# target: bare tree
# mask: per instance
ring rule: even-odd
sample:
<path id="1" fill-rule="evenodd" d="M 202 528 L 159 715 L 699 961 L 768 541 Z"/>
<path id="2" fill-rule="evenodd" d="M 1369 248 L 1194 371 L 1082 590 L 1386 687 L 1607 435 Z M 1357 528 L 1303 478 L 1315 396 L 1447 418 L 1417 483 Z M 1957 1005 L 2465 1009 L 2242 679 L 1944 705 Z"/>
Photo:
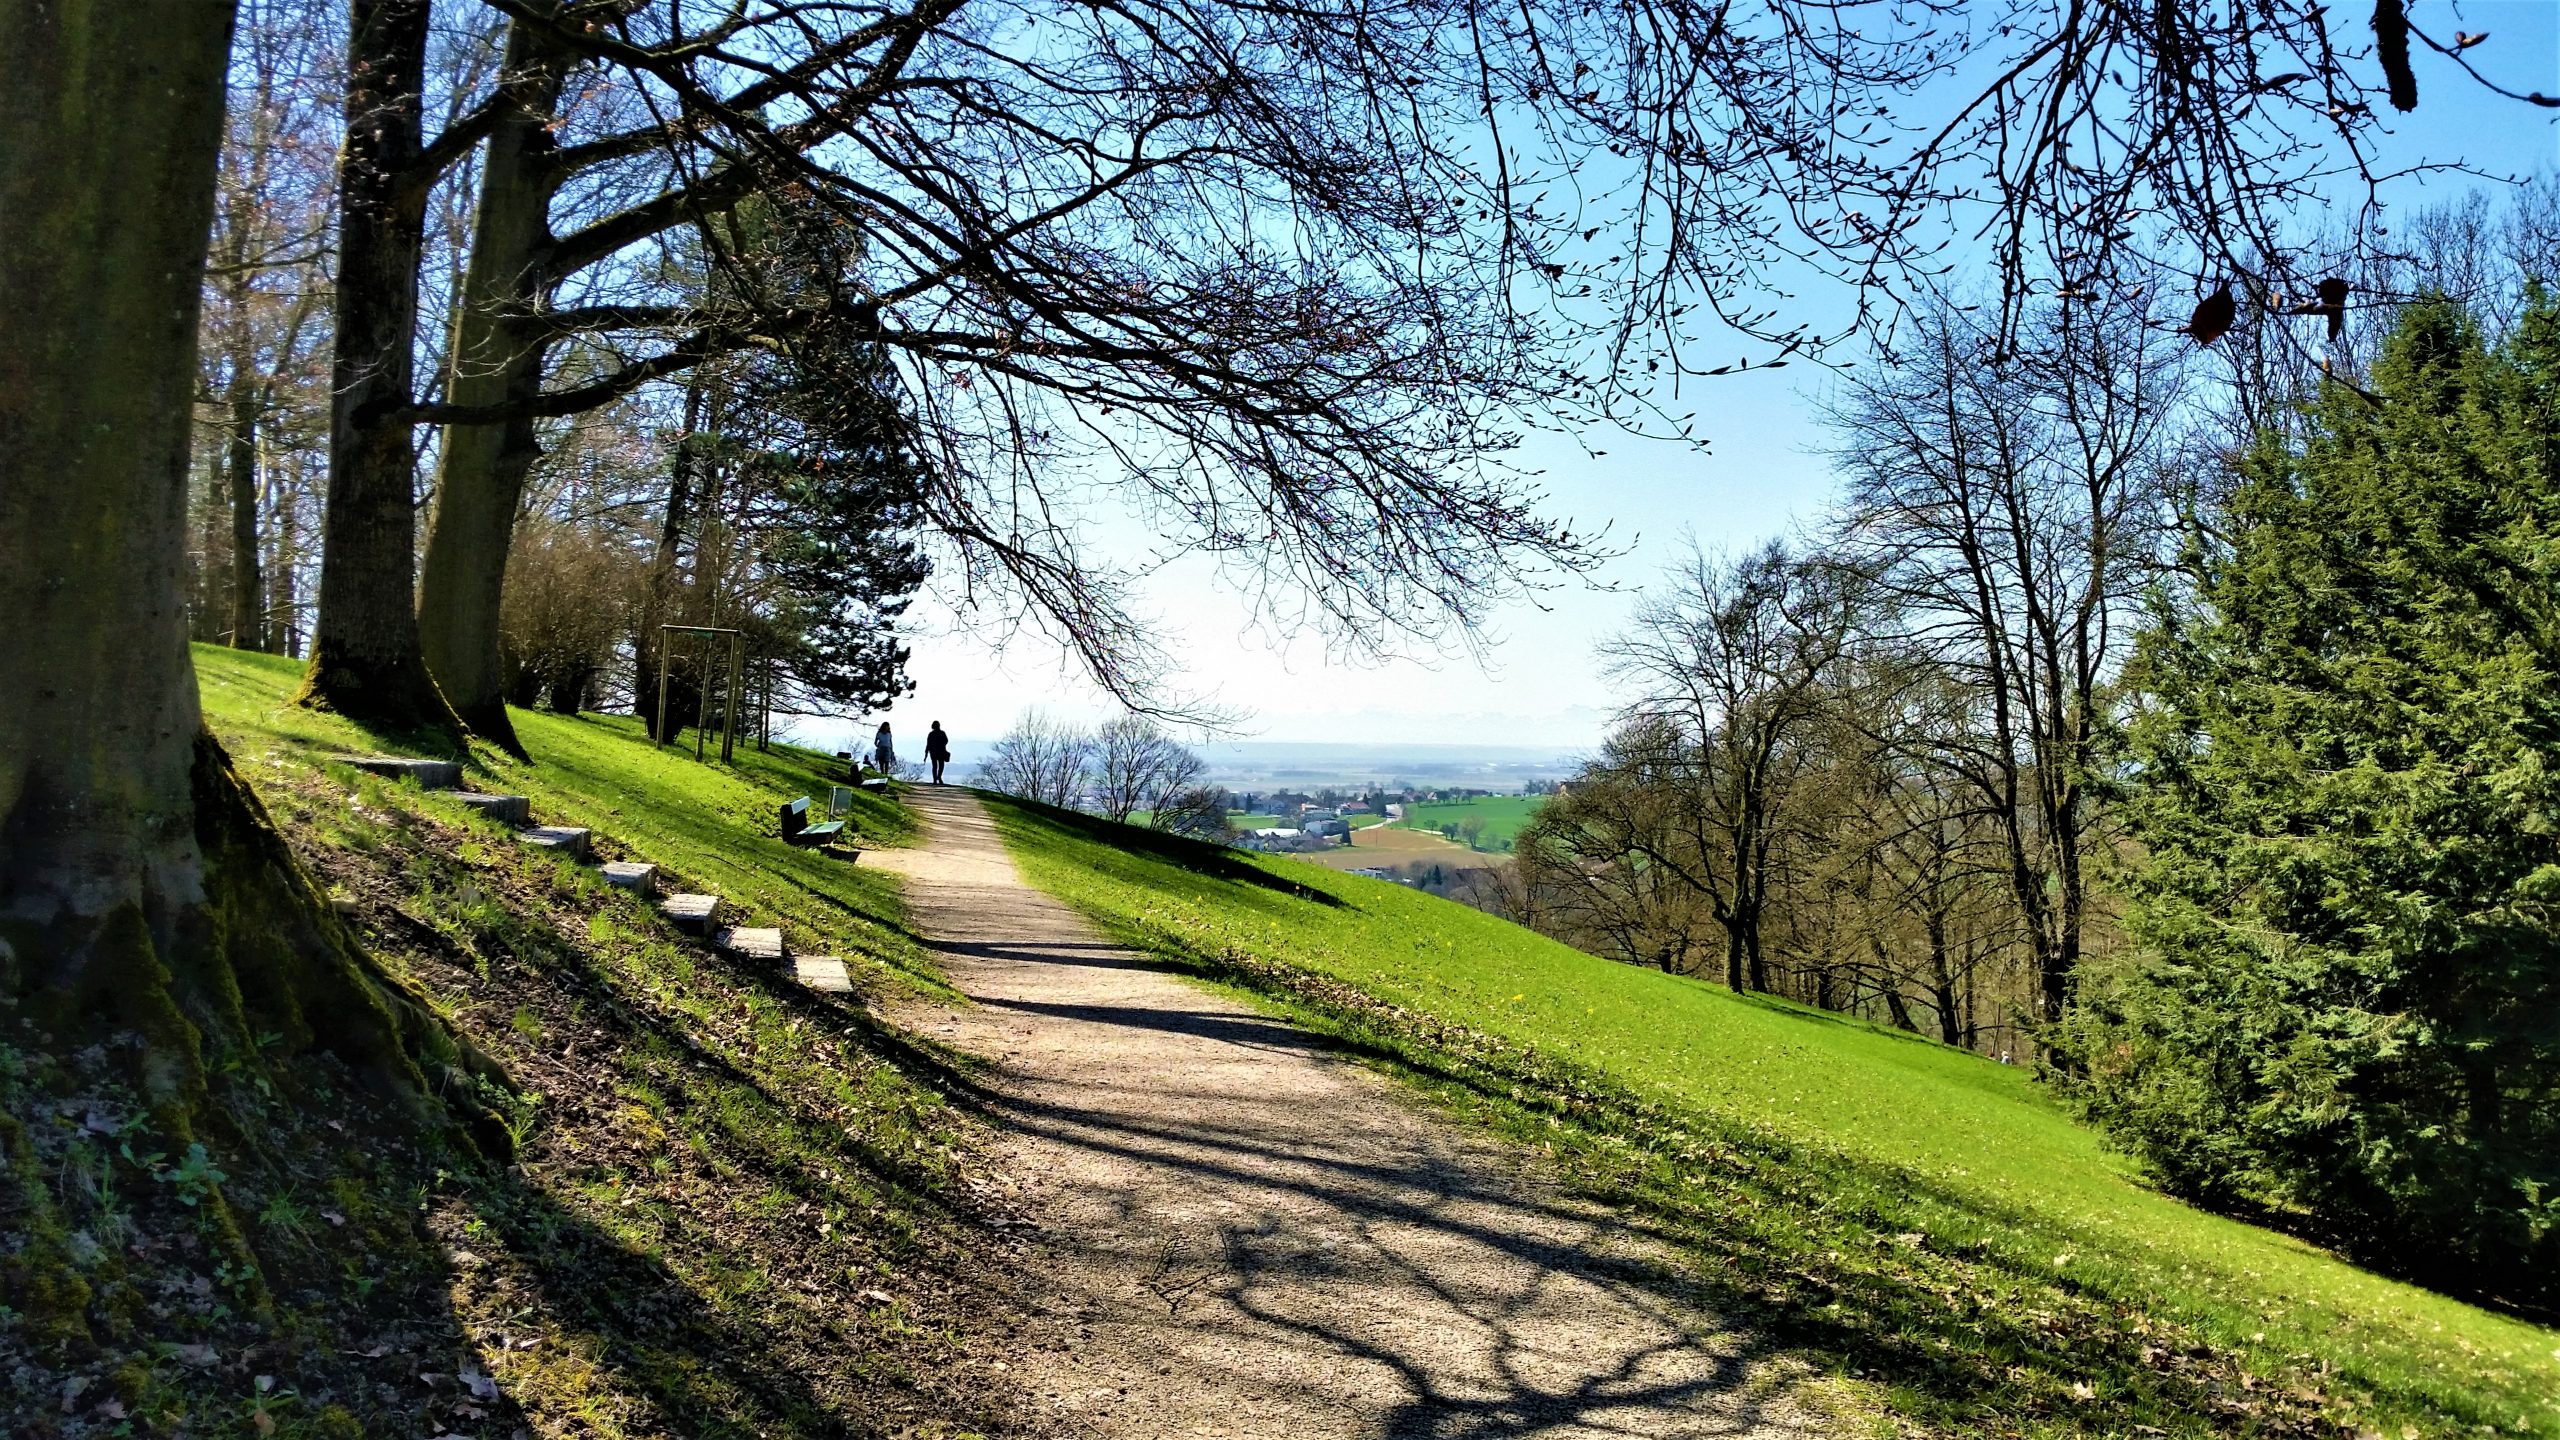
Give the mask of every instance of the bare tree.
<path id="1" fill-rule="evenodd" d="M 414 604 L 417 447 L 412 416 L 419 324 L 420 267 L 426 244 L 428 203 L 440 177 L 484 137 L 499 111 L 485 101 L 428 139 L 425 134 L 432 0 L 352 0 L 349 6 L 345 138 L 339 157 L 337 266 L 333 322 L 331 452 L 318 615 L 302 697 L 390 729 L 434 731 L 457 743 L 462 729 L 421 658 Z"/>
<path id="2" fill-rule="evenodd" d="M 645 578 L 646 556 L 605 528 L 542 517 L 526 524 L 526 536 L 510 552 L 511 575 L 502 630 L 511 701 L 526 708 L 546 700 L 558 713 L 575 714 L 587 703 L 595 682 L 611 662 L 618 644 L 628 635 Z"/>
<path id="3" fill-rule="evenodd" d="M 296 499 L 277 458 L 311 443 L 327 403 L 322 384 L 332 194 L 336 73 L 331 17 L 317 0 L 254 0 L 243 6 L 232 53 L 228 115 L 205 290 L 201 355 L 213 489 L 226 523 L 204 548 L 206 576 L 222 593 L 203 596 L 198 633 L 244 649 L 279 648 L 291 611 L 269 618 L 278 591 L 263 562 L 274 539 L 267 523 Z"/>
<path id="4" fill-rule="evenodd" d="M 1668 780 L 1685 769 L 1687 742 L 1676 726 L 1659 718 L 1638 717 L 1608 737 L 1600 756 L 1523 828 L 1515 848 L 1523 889 L 1538 898 L 1536 917 L 1540 930 L 1596 954 L 1671 973 L 1695 973 L 1707 953 L 1728 952 L 1724 928 L 1692 876 L 1698 868 L 1656 863 L 1651 857 L 1676 853 L 1691 843 L 1692 832 Z"/>
<path id="5" fill-rule="evenodd" d="M 1163 790 L 1153 804 L 1150 821 L 1151 828 L 1169 833 L 1223 842 L 1233 834 L 1233 828 L 1229 816 L 1229 794 L 1223 787 L 1198 783 L 1176 783 Z"/>
<path id="6" fill-rule="evenodd" d="M 1062 808 L 1074 808 L 1084 796 L 1093 774 L 1094 737 L 1088 732 L 1035 709 L 1025 711 L 979 766 L 978 781 L 985 787 Z"/>
<path id="7" fill-rule="evenodd" d="M 1126 714 L 1106 722 L 1095 731 L 1093 755 L 1093 796 L 1099 813 L 1125 824 L 1137 811 L 1160 809 L 1173 794 L 1197 787 L 1204 766 L 1199 757 L 1148 717 Z"/>
<path id="8" fill-rule="evenodd" d="M 1835 688 L 1861 630 L 1865 579 L 1850 567 L 1809 562 L 1775 544 L 1735 562 L 1720 562 L 1695 549 L 1669 584 L 1640 601 L 1634 626 L 1604 647 L 1616 676 L 1637 692 L 1630 710 L 1653 720 L 1662 743 L 1645 761 L 1678 802 L 1683 844 L 1642 857 L 1695 887 L 1727 934 L 1726 980 L 1733 988 L 1770 989 L 1763 925 L 1774 885 L 1795 851 L 1799 802 L 1807 778 L 1828 763 Z"/>
<path id="9" fill-rule="evenodd" d="M 1080 543 L 1072 494 L 1093 485 L 1168 522 L 1168 545 L 1222 556 L 1262 604 L 1360 645 L 1475 615 L 1546 568 L 1590 564 L 1592 542 L 1540 517 L 1528 480 L 1499 463 L 1523 425 L 1606 420 L 1674 428 L 1664 381 L 1749 367 L 1694 358 L 1751 338 L 1774 364 L 1895 313 L 1955 230 L 1993 235 L 2004 333 L 2037 295 L 2118 292 L 2166 246 L 2193 270 L 2234 273 L 2261 306 L 2311 289 L 2277 224 L 2337 171 L 2371 173 L 2372 96 L 2414 105 L 2410 35 L 2469 68 L 2478 60 L 2397 21 L 2377 68 L 2335 45 L 2316 12 L 2255 0 L 2214 12 L 2133 3 L 2020 6 L 1977 26 L 1953 3 L 1735 6 L 1671 0 L 1622 15 L 1549 0 L 1505 10 L 1423 0 L 1271 11 L 1221 0 L 919 0 L 907 8 L 842 10 L 773 0 L 692 10 L 653 0 L 489 0 L 509 24 L 470 272 L 448 387 L 402 413 L 448 427 L 423 599 L 427 637 L 448 690 L 502 734 L 490 680 L 507 527 L 534 441 L 525 421 L 589 406 L 727 351 L 834 329 L 896 351 L 941 451 L 930 511 L 977 600 L 1012 600 L 1074 648 L 1111 692 L 1142 707 L 1166 703 L 1161 661 L 1125 601 L 1127 573 Z M 825 218 L 826 283 L 796 265 L 785 283 L 713 221 L 750 196 L 790 193 Z M 1771 267 L 1814 265 L 1851 287 L 1837 324 L 1763 306 Z M 731 283 L 693 292 L 654 281 L 655 253 L 692 229 Z M 554 374 L 549 357 L 575 349 L 616 363 Z"/>
<path id="10" fill-rule="evenodd" d="M 2104 694 L 2130 647 L 2134 605 L 2156 569 L 2164 526 L 2160 464 L 2182 377 L 2168 339 L 2129 305 L 2068 305 L 2042 312 L 2033 344 L 2009 347 L 1950 304 L 1929 312 L 1898 367 L 1855 385 L 1833 413 L 1837 454 L 1848 476 L 1844 542 L 1896 602 L 1902 645 L 1972 693 L 1966 729 L 1922 737 L 1929 761 L 1960 781 L 1999 830 L 2014 903 L 2039 976 L 2041 1018 L 2058 1021 L 2069 1002 L 2089 908 L 2088 857 L 2099 818 L 2092 794 L 2104 724 Z"/>

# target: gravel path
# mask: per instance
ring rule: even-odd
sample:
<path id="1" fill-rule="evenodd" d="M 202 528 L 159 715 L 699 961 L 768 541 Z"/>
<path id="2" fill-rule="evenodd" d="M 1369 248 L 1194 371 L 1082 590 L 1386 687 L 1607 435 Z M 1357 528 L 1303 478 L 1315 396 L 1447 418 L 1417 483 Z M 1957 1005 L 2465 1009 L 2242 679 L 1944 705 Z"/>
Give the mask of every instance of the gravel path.
<path id="1" fill-rule="evenodd" d="M 902 1021 L 990 1059 L 1005 1131 L 1001 1163 L 1033 1224 L 1030 1309 L 1048 1318 L 1009 1367 L 1034 1435 L 1319 1440 L 1377 1437 L 1815 1436 L 1827 1431 L 1791 1391 L 1795 1372 L 1681 1299 L 1682 1285 L 1649 1244 L 1544 1181 L 1525 1154 L 1431 1116 L 1381 1078 L 1330 1054 L 1321 1040 L 1155 969 L 1022 880 L 976 798 L 963 789 L 917 789 L 928 843 L 864 858 L 904 874 L 915 923 L 974 1007 L 907 1013 Z"/>

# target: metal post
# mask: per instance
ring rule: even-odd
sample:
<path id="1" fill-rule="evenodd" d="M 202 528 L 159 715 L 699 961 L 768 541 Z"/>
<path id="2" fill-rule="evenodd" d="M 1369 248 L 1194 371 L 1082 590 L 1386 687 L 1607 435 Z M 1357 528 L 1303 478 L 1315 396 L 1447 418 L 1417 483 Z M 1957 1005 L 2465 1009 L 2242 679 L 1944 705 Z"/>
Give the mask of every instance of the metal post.
<path id="1" fill-rule="evenodd" d="M 668 683 L 671 666 L 670 648 L 673 638 L 667 633 L 668 627 L 662 625 L 659 655 L 660 677 L 657 712 L 657 721 L 653 737 L 655 746 L 664 749 L 668 701 Z"/>
<path id="2" fill-rule="evenodd" d="M 740 690 L 743 680 L 741 668 L 743 641 L 742 634 L 733 632 L 730 638 L 727 690 L 721 757 L 724 764 L 732 763 L 739 710 Z"/>

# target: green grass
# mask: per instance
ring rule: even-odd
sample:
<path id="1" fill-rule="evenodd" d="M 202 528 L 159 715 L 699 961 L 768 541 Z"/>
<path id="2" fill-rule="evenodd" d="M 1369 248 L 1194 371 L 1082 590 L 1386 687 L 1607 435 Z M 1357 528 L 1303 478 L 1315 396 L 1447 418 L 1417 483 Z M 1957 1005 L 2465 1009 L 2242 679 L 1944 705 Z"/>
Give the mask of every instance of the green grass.
<path id="1" fill-rule="evenodd" d="M 1404 828 L 1441 833 L 1442 827 L 1461 825 L 1470 818 L 1482 821 L 1483 829 L 1473 848 L 1491 851 L 1510 850 L 1520 829 L 1534 817 L 1545 796 L 1481 796 L 1463 801 L 1406 804 L 1404 819 L 1398 823 Z"/>
<path id="2" fill-rule="evenodd" d="M 604 858 L 640 858 L 662 866 L 661 885 L 717 893 L 748 922 L 780 925 L 795 953 L 835 953 L 929 987 L 938 985 L 916 946 L 892 920 L 898 906 L 896 883 L 884 874 L 783 841 L 778 830 L 779 804 L 805 794 L 823 808 L 835 783 L 832 756 L 782 744 L 765 753 L 742 746 L 731 765 L 695 761 L 690 743 L 654 747 L 636 717 L 515 710 L 510 715 L 532 764 L 516 762 L 490 746 L 476 746 L 466 765 L 466 784 L 483 791 L 528 795 L 536 823 L 589 827 Z M 264 766 L 325 763 L 329 755 L 391 749 L 340 717 L 287 704 L 302 668 L 291 659 L 199 645 L 194 651 L 205 713 L 253 783 Z M 850 818 L 860 847 L 911 844 L 916 825 L 906 808 L 872 793 L 856 791 Z M 414 803 L 462 821 L 470 812 L 427 794 Z M 493 844 L 508 843 L 500 826 L 479 823 Z"/>
<path id="3" fill-rule="evenodd" d="M 2294 1239 L 2165 1199 L 2056 1106 L 2023 1071 L 1898 1032 L 1594 958 L 1472 910 L 1392 885 L 1154 837 L 1135 839 L 1103 823 L 998 800 L 1001 828 L 1030 877 L 1124 938 L 1204 977 L 1250 988 L 1475 1117 L 1556 1152 L 1569 1172 L 1679 1237 L 1727 1301 L 1842 1374 L 1863 1375 L 1889 1407 L 1925 1424 L 1975 1434 L 2272 1433 L 2560 1433 L 2560 1333 L 2377 1276 Z"/>
<path id="4" fill-rule="evenodd" d="M 493 1066 L 436 1068 L 435 1087 L 491 1109 L 514 1143 L 513 1164 L 490 1165 L 385 1106 L 331 1054 L 206 1056 L 218 1124 L 197 1135 L 167 1134 L 101 1046 L 62 1047 L 0 1010 L 0 1321 L 0 1435 L 184 1433 L 289 1440 L 428 1433 L 620 1437 L 967 1436 L 992 1428 L 1009 1393 L 978 1370 L 972 1339 L 1010 1324 L 1010 1288 L 969 1199 L 985 1131 L 945 1095 L 974 1084 L 965 1066 L 872 1016 L 868 1005 L 938 985 L 906 930 L 892 879 L 774 839 L 778 804 L 825 788 L 825 755 L 779 748 L 726 767 L 651 747 L 629 720 L 515 712 L 531 766 L 479 749 L 468 762 L 475 787 L 530 795 L 538 821 L 591 825 L 604 853 L 644 857 L 789 933 L 795 950 L 841 953 L 861 994 L 829 998 L 675 933 L 649 905 L 438 796 L 329 763 L 329 754 L 390 748 L 337 717 L 287 706 L 301 667 L 285 660 L 201 647 L 195 653 L 208 721 L 318 886 L 334 898 L 373 964 Z M 856 817 L 872 844 L 907 839 L 913 823 L 894 802 L 863 796 Z"/>

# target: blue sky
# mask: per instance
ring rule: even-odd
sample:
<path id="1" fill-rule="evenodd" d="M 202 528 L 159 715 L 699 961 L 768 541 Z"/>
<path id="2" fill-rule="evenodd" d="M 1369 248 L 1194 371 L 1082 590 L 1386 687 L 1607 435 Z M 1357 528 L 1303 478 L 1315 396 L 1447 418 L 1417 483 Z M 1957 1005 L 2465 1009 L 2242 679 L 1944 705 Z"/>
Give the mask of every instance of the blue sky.
<path id="1" fill-rule="evenodd" d="M 1361 664 L 1330 655 L 1314 637 L 1274 635 L 1255 625 L 1244 603 L 1199 562 L 1179 561 L 1149 576 L 1141 595 L 1171 644 L 1189 688 L 1245 716 L 1240 734 L 1283 741 L 1514 744 L 1577 752 L 1596 743 L 1616 705 L 1596 647 L 1625 621 L 1633 590 L 1649 584 L 1690 535 L 1712 548 L 1744 548 L 1817 514 L 1833 490 L 1817 414 L 1825 371 L 1797 367 L 1705 381 L 1697 392 L 1700 445 L 1637 441 L 1617 432 L 1532 437 L 1525 463 L 1544 470 L 1551 511 L 1588 528 L 1605 524 L 1625 554 L 1583 584 L 1503 607 L 1469 648 L 1411 646 L 1392 662 Z M 1027 704 L 1097 720 L 1112 708 L 1055 649 L 1030 631 L 991 637 L 983 620 L 958 621 L 945 598 L 929 595 L 914 608 L 917 694 L 890 718 L 918 732 L 935 717 L 961 738 L 992 738 Z M 2462 159 L 2493 173 L 2518 174 L 2560 163 L 2560 124 L 2553 113 L 2480 93 L 2440 59 L 2420 70 L 2423 102 L 2386 143 L 2386 160 Z M 2473 52 L 2495 76 L 2516 87 L 2560 94 L 2560 0 L 2420 0 L 2412 17 L 2441 35 L 2456 28 L 2490 31 L 2494 44 Z M 1146 554 L 1154 540 L 1131 516 L 1096 514 L 1091 538 L 1104 553 Z M 2457 193 L 2444 181 L 2391 194 L 2395 208 L 2417 208 Z"/>

